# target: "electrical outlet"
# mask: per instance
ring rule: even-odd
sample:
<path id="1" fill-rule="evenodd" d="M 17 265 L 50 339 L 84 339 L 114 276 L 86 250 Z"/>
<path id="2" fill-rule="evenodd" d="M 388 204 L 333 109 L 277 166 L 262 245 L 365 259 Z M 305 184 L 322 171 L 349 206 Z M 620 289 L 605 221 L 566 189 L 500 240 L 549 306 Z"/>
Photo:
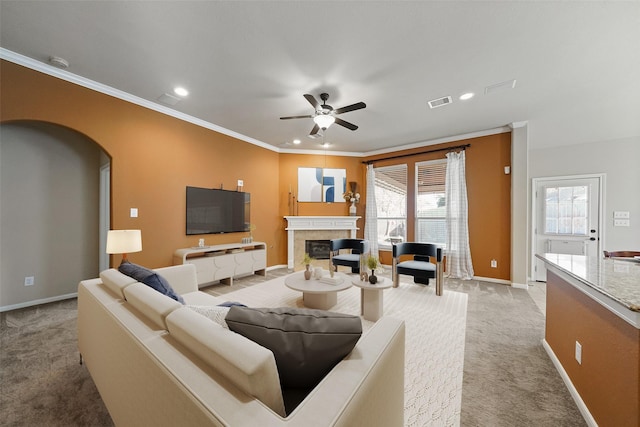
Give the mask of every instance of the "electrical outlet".
<path id="1" fill-rule="evenodd" d="M 492 268 L 497 268 L 497 260 L 493 259 L 491 260 L 491 264 L 490 264 Z"/>
<path id="2" fill-rule="evenodd" d="M 581 366 L 582 349 L 582 345 L 577 341 L 576 340 L 575 347 L 575 358 L 579 365 L 580 364 Z"/>
<path id="3" fill-rule="evenodd" d="M 24 286 L 33 286 L 35 282 L 34 276 L 26 276 L 24 280 Z"/>

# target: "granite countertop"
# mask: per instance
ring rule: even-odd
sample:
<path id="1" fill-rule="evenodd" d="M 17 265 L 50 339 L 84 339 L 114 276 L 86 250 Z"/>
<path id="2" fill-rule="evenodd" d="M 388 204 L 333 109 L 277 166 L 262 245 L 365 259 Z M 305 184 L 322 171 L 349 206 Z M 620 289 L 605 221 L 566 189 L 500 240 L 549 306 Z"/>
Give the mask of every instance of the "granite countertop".
<path id="1" fill-rule="evenodd" d="M 630 310 L 640 313 L 640 260 L 617 258 L 603 258 L 590 256 L 546 253 L 535 255 L 540 259 L 552 265 L 588 286 L 623 305 Z"/>

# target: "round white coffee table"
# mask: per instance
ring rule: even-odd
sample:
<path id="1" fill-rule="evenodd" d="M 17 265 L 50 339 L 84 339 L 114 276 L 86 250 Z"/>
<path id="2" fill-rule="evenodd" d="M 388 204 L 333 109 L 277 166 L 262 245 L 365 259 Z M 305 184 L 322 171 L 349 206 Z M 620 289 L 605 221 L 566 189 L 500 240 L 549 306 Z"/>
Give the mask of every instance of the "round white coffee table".
<path id="1" fill-rule="evenodd" d="M 375 284 L 370 284 L 369 281 L 361 281 L 359 276 L 353 276 L 351 283 L 355 286 L 361 288 L 361 314 L 365 320 L 376 321 L 383 315 L 383 290 L 392 287 L 392 280 L 378 276 L 378 282 Z"/>
<path id="2" fill-rule="evenodd" d="M 353 285 L 343 273 L 335 273 L 334 278 L 338 279 L 338 284 L 329 284 L 313 278 L 305 281 L 304 272 L 298 272 L 290 275 L 285 278 L 285 285 L 291 289 L 303 292 L 303 304 L 309 308 L 327 310 L 337 304 L 337 293 L 349 288 Z"/>

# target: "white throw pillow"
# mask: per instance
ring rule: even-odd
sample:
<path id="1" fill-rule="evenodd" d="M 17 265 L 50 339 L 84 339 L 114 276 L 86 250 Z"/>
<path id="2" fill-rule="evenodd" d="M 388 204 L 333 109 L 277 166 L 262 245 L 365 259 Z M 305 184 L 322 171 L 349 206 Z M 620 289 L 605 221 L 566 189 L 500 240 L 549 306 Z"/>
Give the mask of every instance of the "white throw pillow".
<path id="1" fill-rule="evenodd" d="M 209 306 L 189 305 L 185 306 L 219 324 L 228 330 L 228 326 L 225 320 L 225 318 L 229 311 L 229 307 L 217 306 Z"/>

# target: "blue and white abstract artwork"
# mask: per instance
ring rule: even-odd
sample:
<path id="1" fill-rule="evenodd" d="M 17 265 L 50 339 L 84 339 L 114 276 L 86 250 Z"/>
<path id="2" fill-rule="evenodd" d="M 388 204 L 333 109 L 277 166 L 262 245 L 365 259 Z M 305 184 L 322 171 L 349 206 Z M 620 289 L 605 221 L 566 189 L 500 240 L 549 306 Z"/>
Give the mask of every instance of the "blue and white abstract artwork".
<path id="1" fill-rule="evenodd" d="M 319 168 L 298 168 L 298 202 L 346 202 L 342 196 L 346 190 L 346 169 Z"/>

